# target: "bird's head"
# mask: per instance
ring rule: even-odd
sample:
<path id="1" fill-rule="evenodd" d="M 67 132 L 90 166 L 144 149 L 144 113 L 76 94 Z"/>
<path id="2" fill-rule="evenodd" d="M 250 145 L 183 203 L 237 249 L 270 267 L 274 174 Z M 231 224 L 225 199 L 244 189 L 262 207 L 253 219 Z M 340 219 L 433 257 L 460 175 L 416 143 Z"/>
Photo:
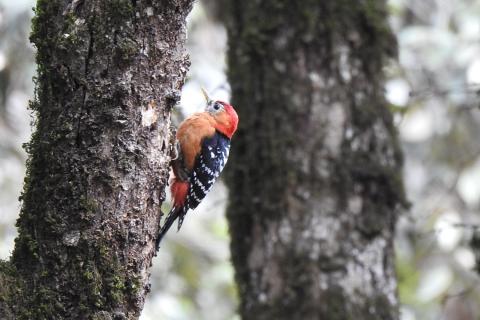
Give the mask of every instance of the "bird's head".
<path id="1" fill-rule="evenodd" d="M 207 101 L 207 105 L 205 111 L 209 113 L 215 121 L 215 128 L 230 139 L 231 139 L 237 128 L 239 120 L 238 116 L 234 108 L 229 104 L 225 102 L 216 100 L 218 101 L 211 100 L 205 90 L 201 89 Z"/>

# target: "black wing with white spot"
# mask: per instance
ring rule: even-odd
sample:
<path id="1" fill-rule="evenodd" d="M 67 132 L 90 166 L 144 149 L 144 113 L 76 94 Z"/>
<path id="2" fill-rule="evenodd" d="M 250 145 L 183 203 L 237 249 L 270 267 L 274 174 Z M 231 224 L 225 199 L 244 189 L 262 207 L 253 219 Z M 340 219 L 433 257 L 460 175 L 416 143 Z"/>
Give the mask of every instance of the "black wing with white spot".
<path id="1" fill-rule="evenodd" d="M 228 158 L 230 146 L 230 139 L 217 131 L 212 137 L 203 139 L 201 153 L 197 156 L 194 167 L 189 178 L 190 185 L 187 196 L 186 205 L 191 209 L 195 209 L 210 190 L 226 164 Z M 179 217 L 179 229 L 183 221 L 184 214 Z"/>

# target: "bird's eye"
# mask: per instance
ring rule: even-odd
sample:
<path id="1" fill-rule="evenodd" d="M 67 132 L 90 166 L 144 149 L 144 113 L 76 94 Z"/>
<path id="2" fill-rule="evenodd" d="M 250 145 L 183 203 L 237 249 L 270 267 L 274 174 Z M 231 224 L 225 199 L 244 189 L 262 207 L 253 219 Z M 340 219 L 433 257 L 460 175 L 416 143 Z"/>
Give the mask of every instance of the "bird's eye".
<path id="1" fill-rule="evenodd" d="M 215 103 L 213 107 L 214 110 L 216 111 L 220 110 L 221 106 L 219 105 L 221 104 Z"/>

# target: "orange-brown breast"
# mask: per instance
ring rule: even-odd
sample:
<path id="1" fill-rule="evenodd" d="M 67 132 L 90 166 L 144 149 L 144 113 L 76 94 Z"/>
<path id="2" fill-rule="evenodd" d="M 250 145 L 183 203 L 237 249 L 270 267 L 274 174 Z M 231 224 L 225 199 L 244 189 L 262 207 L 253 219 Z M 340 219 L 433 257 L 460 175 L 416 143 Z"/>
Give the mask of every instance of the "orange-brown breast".
<path id="1" fill-rule="evenodd" d="M 201 152 L 201 145 L 203 138 L 213 136 L 215 133 L 215 120 L 211 115 L 206 112 L 198 113 L 188 118 L 180 124 L 177 133 L 177 140 L 179 141 L 183 155 L 185 165 L 188 170 L 192 170 L 194 165 L 196 156 Z"/>

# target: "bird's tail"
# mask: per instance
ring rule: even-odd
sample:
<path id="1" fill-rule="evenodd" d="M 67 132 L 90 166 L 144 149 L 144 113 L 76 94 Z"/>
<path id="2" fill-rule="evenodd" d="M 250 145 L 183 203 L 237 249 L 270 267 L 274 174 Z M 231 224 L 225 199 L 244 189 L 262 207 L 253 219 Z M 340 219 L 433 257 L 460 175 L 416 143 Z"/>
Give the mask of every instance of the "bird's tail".
<path id="1" fill-rule="evenodd" d="M 160 243 L 162 239 L 168 231 L 178 217 L 181 210 L 181 206 L 180 208 L 173 207 L 168 214 L 156 240 L 156 250 L 158 251 Z"/>
<path id="2" fill-rule="evenodd" d="M 171 182 L 171 191 L 173 196 L 174 204 L 172 208 L 168 214 L 156 240 L 156 250 L 158 251 L 160 243 L 162 239 L 168 231 L 176 219 L 180 217 L 179 221 L 179 225 L 178 230 L 180 227 L 182 222 L 188 208 L 185 203 L 186 196 L 189 186 L 188 182 L 177 180 L 179 179 L 174 178 Z"/>

